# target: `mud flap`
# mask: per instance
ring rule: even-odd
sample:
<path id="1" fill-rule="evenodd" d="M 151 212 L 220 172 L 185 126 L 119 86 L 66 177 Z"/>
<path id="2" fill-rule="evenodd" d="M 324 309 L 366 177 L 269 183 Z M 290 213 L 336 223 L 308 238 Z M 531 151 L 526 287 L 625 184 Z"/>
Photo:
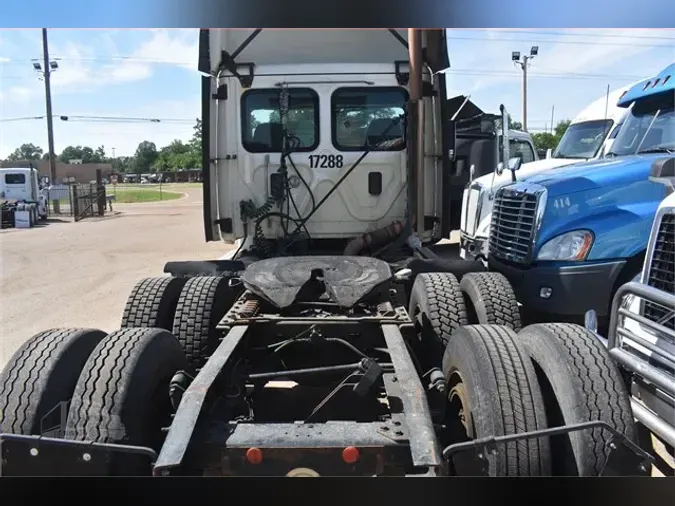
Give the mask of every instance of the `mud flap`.
<path id="1" fill-rule="evenodd" d="M 6 434 L 0 434 L 0 476 L 105 476 L 109 474 L 109 467 L 111 455 L 116 453 L 116 458 L 141 455 L 147 459 L 148 466 L 147 475 L 151 475 L 152 464 L 156 461 L 157 455 L 152 449 L 140 447 L 67 440 L 37 436 Z"/>
<path id="2" fill-rule="evenodd" d="M 655 458 L 605 422 L 597 421 L 576 424 L 517 434 L 495 437 L 484 438 L 466 442 L 453 444 L 443 450 L 443 457 L 452 463 L 458 475 L 463 476 L 488 476 L 489 461 L 490 455 L 496 455 L 504 444 L 519 440 L 553 436 L 592 428 L 601 427 L 611 432 L 613 436 L 608 443 L 608 457 L 600 476 L 648 476 Z"/>

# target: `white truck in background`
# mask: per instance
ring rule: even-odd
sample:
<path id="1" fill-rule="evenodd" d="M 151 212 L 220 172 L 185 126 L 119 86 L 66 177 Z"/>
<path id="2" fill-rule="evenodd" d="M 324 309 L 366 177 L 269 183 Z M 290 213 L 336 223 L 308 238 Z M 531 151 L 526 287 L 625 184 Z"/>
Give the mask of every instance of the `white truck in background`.
<path id="1" fill-rule="evenodd" d="M 599 158 L 610 152 L 612 142 L 621 126 L 627 109 L 616 107 L 618 100 L 630 89 L 630 85 L 597 99 L 576 116 L 561 139 L 557 147 L 548 158 L 530 162 L 522 160 L 517 179 L 521 181 L 544 171 Z M 501 165 L 493 172 L 470 181 L 464 191 L 462 203 L 460 234 L 460 256 L 465 259 L 486 261 L 488 253 L 488 242 L 494 194 L 498 189 L 512 183 L 512 172 Z"/>
<path id="2" fill-rule="evenodd" d="M 49 212 L 47 196 L 40 191 L 39 177 L 37 169 L 33 167 L 25 168 L 5 167 L 0 169 L 0 201 L 20 205 L 20 212 L 29 212 L 30 227 L 36 224 L 38 220 L 43 220 L 47 218 Z"/>

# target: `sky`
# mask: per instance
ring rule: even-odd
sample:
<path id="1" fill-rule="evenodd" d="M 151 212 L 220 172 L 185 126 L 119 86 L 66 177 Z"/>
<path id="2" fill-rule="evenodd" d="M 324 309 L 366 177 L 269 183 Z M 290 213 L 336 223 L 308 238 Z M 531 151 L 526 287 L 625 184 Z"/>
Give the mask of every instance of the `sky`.
<path id="1" fill-rule="evenodd" d="M 52 75 L 53 115 L 155 118 L 163 121 L 131 123 L 54 120 L 55 151 L 59 153 L 68 145 L 103 146 L 109 156 L 132 156 L 139 142 L 149 139 L 160 148 L 175 139 L 189 140 L 196 117 L 200 117 L 200 74 L 196 71 L 198 30 L 192 29 L 173 29 L 77 30 L 49 29 L 50 56 L 60 66 Z M 528 129 L 532 132 L 550 130 L 552 107 L 555 121 L 571 119 L 587 105 L 605 95 L 608 86 L 613 90 L 654 75 L 675 60 L 675 30 L 633 29 L 599 30 L 508 29 L 504 30 L 448 30 L 448 42 L 451 67 L 448 73 L 449 96 L 470 95 L 472 101 L 487 112 L 497 112 L 503 103 L 517 122 L 522 120 L 522 71 L 511 62 L 512 50 L 527 54 L 533 45 L 540 47 L 528 70 Z M 0 159 L 5 157 L 22 143 L 33 143 L 47 150 L 47 132 L 45 119 L 14 120 L 45 115 L 44 85 L 32 65 L 32 60 L 42 58 L 42 35 L 39 29 L 19 30 L 1 29 L 0 34 Z"/>

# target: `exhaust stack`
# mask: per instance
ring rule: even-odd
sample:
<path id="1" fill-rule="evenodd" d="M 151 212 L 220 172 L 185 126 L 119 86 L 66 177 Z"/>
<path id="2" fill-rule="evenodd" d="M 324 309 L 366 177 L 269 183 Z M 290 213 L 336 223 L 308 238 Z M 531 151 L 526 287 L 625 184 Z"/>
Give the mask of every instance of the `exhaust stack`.
<path id="1" fill-rule="evenodd" d="M 415 201 L 408 203 L 413 212 L 413 221 L 416 225 L 417 234 L 421 236 L 424 232 L 424 216 L 425 212 L 424 197 L 424 139 L 423 130 L 424 108 L 422 93 L 422 71 L 423 67 L 422 56 L 422 32 L 418 29 L 408 29 L 409 60 L 410 70 L 409 81 L 410 99 L 408 120 L 410 124 L 410 137 L 408 157 L 410 179 L 408 184 L 412 184 L 413 191 L 409 193 Z"/>

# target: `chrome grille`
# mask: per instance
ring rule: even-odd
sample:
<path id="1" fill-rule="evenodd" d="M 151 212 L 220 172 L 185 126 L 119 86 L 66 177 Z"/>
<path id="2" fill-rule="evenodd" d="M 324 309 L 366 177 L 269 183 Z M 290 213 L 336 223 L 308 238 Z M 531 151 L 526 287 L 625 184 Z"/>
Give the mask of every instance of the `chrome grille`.
<path id="1" fill-rule="evenodd" d="M 654 243 L 648 274 L 647 284 L 666 293 L 675 293 L 675 215 L 673 211 L 662 215 L 657 234 Z M 675 308 L 667 308 L 646 300 L 644 307 L 644 316 L 650 320 L 661 323 L 668 328 L 675 330 L 675 318 L 673 314 Z"/>
<path id="2" fill-rule="evenodd" d="M 497 191 L 494 202 L 490 234 L 490 253 L 496 257 L 518 263 L 527 263 L 531 258 L 534 237 L 537 226 L 537 212 L 539 197 L 537 192 L 520 190 L 508 186 Z"/>

